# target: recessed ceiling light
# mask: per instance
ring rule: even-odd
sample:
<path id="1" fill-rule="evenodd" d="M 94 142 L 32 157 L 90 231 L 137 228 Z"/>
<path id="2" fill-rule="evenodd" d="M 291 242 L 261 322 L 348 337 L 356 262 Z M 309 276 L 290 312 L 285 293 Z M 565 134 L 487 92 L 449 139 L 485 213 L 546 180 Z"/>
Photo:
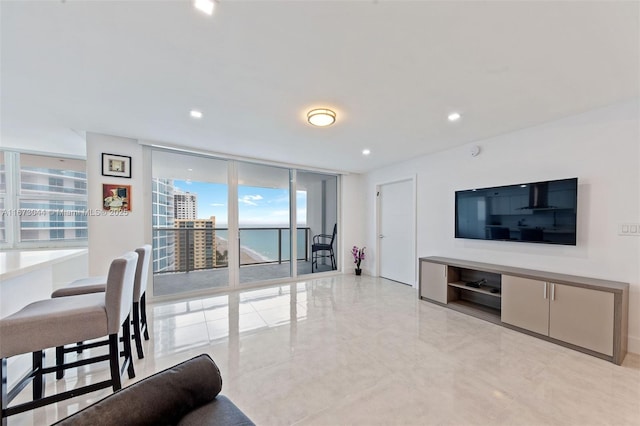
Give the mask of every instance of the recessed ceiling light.
<path id="1" fill-rule="evenodd" d="M 453 112 L 448 115 L 448 120 L 452 122 L 458 121 L 461 117 L 461 114 L 457 112 Z"/>
<path id="2" fill-rule="evenodd" d="M 194 170 L 192 168 L 188 168 L 188 169 L 186 170 L 190 172 Z"/>
<path id="3" fill-rule="evenodd" d="M 212 15 L 214 7 L 214 2 L 211 0 L 194 0 L 194 7 L 199 10 L 207 14 L 208 15 Z"/>
<path id="4" fill-rule="evenodd" d="M 366 156 L 370 155 L 371 151 L 368 149 L 364 149 L 362 152 L 362 154 Z"/>
<path id="5" fill-rule="evenodd" d="M 190 112 L 190 116 L 193 118 L 199 119 L 202 118 L 203 115 L 201 111 L 195 110 L 191 110 Z"/>
<path id="6" fill-rule="evenodd" d="M 307 113 L 307 118 L 309 123 L 315 126 L 322 127 L 331 125 L 335 122 L 336 118 L 336 113 L 330 109 L 322 108 L 317 109 L 313 109 Z"/>

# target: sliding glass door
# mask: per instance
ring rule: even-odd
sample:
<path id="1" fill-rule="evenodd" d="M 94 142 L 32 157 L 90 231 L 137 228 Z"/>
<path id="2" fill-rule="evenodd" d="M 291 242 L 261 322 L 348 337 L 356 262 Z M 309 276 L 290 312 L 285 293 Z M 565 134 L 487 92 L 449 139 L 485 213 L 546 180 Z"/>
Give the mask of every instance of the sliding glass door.
<path id="1" fill-rule="evenodd" d="M 227 182 L 228 170 L 227 161 L 196 156 L 154 150 L 152 158 L 152 179 L 153 189 L 152 200 L 154 296 L 165 296 L 225 287 L 229 287 L 228 206 L 229 191 Z"/>
<path id="2" fill-rule="evenodd" d="M 298 275 L 337 270 L 337 238 L 329 239 L 337 227 L 337 176 L 270 166 L 153 149 L 152 153 L 153 290 L 154 296 L 171 296 L 223 288 L 252 285 L 257 282 L 286 279 Z M 314 236 L 324 244 L 324 250 L 317 250 L 313 242 Z"/>
<path id="3" fill-rule="evenodd" d="M 304 229 L 306 235 L 304 239 L 308 244 L 303 247 L 299 236 L 298 240 L 298 257 L 302 257 L 302 249 L 306 250 L 307 262 L 298 262 L 298 275 L 338 270 L 338 230 L 338 177 L 333 175 L 302 171 L 297 171 L 296 178 L 298 197 L 297 222 L 299 230 Z"/>
<path id="4" fill-rule="evenodd" d="M 240 258 L 239 281 L 241 285 L 261 281 L 291 277 L 290 247 L 291 243 L 290 210 L 290 171 L 287 169 L 247 163 L 238 163 L 238 220 L 240 249 L 239 254 Z"/>

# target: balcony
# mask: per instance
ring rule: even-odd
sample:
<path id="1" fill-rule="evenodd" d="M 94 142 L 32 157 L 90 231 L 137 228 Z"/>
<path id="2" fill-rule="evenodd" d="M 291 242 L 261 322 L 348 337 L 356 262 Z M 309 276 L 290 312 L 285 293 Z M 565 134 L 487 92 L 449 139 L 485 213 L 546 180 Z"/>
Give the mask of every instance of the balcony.
<path id="1" fill-rule="evenodd" d="M 229 287 L 228 254 L 228 228 L 177 228 L 159 227 L 154 229 L 153 247 L 154 251 L 154 295 L 161 296 L 218 288 Z M 238 255 L 240 260 L 240 284 L 290 277 L 291 260 L 289 238 L 290 228 L 279 227 L 265 228 L 241 227 L 240 232 L 240 247 Z M 297 263 L 298 275 L 311 274 L 310 228 L 297 228 L 298 248 L 295 259 Z M 316 272 L 331 271 L 331 264 L 319 264 Z"/>

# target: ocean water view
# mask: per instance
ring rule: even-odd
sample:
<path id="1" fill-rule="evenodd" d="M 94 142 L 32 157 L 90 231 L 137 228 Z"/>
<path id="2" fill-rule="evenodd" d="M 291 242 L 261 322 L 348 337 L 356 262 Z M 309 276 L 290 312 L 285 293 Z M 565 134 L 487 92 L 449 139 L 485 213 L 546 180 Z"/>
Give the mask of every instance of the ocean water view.
<path id="1" fill-rule="evenodd" d="M 210 258 L 212 254 L 205 255 L 203 241 L 196 242 L 198 238 L 204 238 L 205 229 L 190 229 L 163 228 L 154 230 L 153 248 L 159 260 L 154 260 L 153 272 L 171 272 L 195 268 L 199 269 L 205 267 L 206 258 Z M 275 262 L 290 262 L 290 228 L 284 227 L 240 227 L 240 265 L 246 265 Z M 227 228 L 215 228 L 216 248 L 217 254 L 214 259 L 218 259 L 216 267 L 226 267 L 229 233 Z M 297 228 L 298 236 L 297 260 L 308 260 L 309 254 L 309 228 Z M 195 256 L 199 266 L 188 259 Z M 183 258 L 178 263 L 179 257 L 178 253 L 182 253 Z M 192 248 L 185 251 L 185 244 Z"/>
<path id="2" fill-rule="evenodd" d="M 274 227 L 264 228 L 252 227 L 246 228 L 240 227 L 240 240 L 241 250 L 258 262 L 275 262 L 279 260 L 286 261 L 290 260 L 290 229 L 283 225 L 280 227 Z M 310 244 L 305 239 L 307 232 L 307 228 L 299 228 L 297 231 L 298 236 L 297 259 L 305 259 L 306 245 Z M 228 230 L 222 230 L 216 229 L 216 236 L 221 239 L 228 240 Z"/>

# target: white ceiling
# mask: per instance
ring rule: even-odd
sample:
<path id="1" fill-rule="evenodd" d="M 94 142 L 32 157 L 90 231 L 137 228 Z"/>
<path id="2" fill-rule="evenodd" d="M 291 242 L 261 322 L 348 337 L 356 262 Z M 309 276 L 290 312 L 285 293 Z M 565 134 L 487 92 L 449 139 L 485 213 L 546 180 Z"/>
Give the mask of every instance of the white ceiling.
<path id="1" fill-rule="evenodd" d="M 85 155 L 83 131 L 89 131 L 165 142 L 215 152 L 340 171 L 360 172 L 640 96 L 640 3 L 635 1 L 246 1 L 218 1 L 212 18 L 195 10 L 189 1 L 1 1 L 1 134 L 3 146 Z M 314 128 L 306 123 L 305 112 L 317 106 L 332 107 L 338 114 L 338 122 L 330 128 Z M 452 125 L 445 118 L 453 109 L 462 112 L 463 120 Z M 199 122 L 188 117 L 190 108 L 199 108 L 205 116 Z M 360 155 L 363 148 L 372 149 L 369 158 Z"/>

